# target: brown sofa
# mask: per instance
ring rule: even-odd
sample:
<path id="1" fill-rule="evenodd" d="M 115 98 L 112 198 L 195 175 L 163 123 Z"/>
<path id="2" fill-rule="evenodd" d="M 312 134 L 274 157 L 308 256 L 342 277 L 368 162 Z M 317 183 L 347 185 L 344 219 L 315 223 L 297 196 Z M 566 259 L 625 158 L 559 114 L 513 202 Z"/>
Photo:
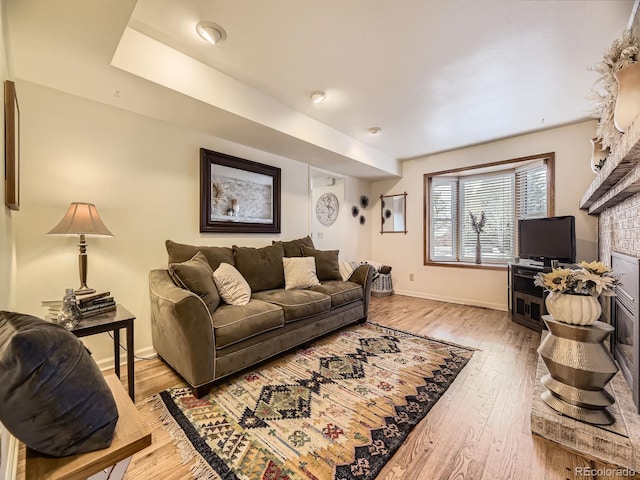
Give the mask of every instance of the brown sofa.
<path id="1" fill-rule="evenodd" d="M 270 246 L 261 248 L 241 247 L 210 247 L 179 244 L 168 240 L 166 244 L 169 257 L 169 269 L 157 269 L 150 272 L 151 323 L 153 345 L 158 354 L 193 387 L 196 395 L 201 396 L 208 392 L 213 382 L 351 323 L 366 321 L 374 269 L 367 265 L 358 266 L 347 281 L 342 281 L 338 270 L 337 251 L 319 251 L 314 249 L 310 237 L 286 242 L 275 242 Z M 223 263 L 233 265 L 240 272 L 251 288 L 250 302 L 245 305 L 233 305 L 212 301 L 215 291 L 205 295 L 191 291 L 175 280 L 175 267 L 191 260 L 200 251 L 213 272 Z M 284 289 L 283 257 L 299 257 L 305 255 L 315 257 L 317 274 L 320 284 L 306 289 Z"/>

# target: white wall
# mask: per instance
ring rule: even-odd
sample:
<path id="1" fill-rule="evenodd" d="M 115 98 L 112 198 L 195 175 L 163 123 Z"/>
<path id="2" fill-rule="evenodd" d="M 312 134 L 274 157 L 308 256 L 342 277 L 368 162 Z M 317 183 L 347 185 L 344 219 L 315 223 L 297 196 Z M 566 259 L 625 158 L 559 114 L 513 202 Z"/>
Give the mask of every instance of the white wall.
<path id="1" fill-rule="evenodd" d="M 63 216 L 70 202 L 83 201 L 95 203 L 101 216 L 115 238 L 88 238 L 88 285 L 99 290 L 108 290 L 136 316 L 136 350 L 144 350 L 151 346 L 149 311 L 148 271 L 166 265 L 165 238 L 189 244 L 264 246 L 277 239 L 287 240 L 307 235 L 309 227 L 309 168 L 306 164 L 256 150 L 196 131 L 183 129 L 119 109 L 23 81 L 18 83 L 22 116 L 22 207 L 15 219 L 15 236 L 17 244 L 18 271 L 16 287 L 18 310 L 44 316 L 41 300 L 61 297 L 65 287 L 78 287 L 77 239 L 45 235 Z M 282 235 L 238 234 L 199 234 L 199 151 L 202 147 L 282 168 Z M 106 334 L 85 340 L 97 360 L 112 359 L 111 340 Z M 345 195 L 349 198 L 359 195 L 364 186 L 361 182 L 347 177 Z M 359 224 L 354 226 L 349 238 L 358 239 L 364 234 Z M 368 256 L 370 243 L 368 232 L 361 248 Z"/>
<path id="2" fill-rule="evenodd" d="M 14 304 L 14 300 L 12 286 L 15 280 L 15 245 L 13 241 L 12 231 L 13 217 L 17 214 L 8 208 L 4 202 L 5 193 L 4 180 L 0 184 L 0 198 L 4 208 L 0 218 L 0 310 L 6 309 L 9 310 L 13 308 Z M 0 12 L 0 77 L 3 81 L 10 78 L 8 69 L 7 60 L 8 43 L 5 39 L 7 34 L 6 21 L 6 15 L 4 5 L 2 1 Z M 4 160 L 4 135 L 0 135 L 0 151 Z"/>
<path id="3" fill-rule="evenodd" d="M 574 215 L 576 219 L 577 259 L 597 259 L 597 218 L 589 216 L 579 208 L 579 201 L 594 177 L 590 169 L 591 147 L 590 139 L 594 136 L 596 124 L 595 120 L 577 124 L 406 161 L 403 165 L 403 174 L 401 179 L 375 182 L 372 187 L 373 197 L 376 201 L 373 210 L 380 212 L 379 196 L 407 192 L 407 235 L 397 234 L 379 234 L 379 218 L 373 228 L 372 249 L 374 260 L 393 266 L 392 277 L 395 291 L 415 296 L 500 309 L 507 309 L 507 271 L 494 271 L 482 269 L 425 266 L 423 262 L 424 220 L 423 175 L 427 173 L 550 152 L 556 152 L 555 175 L 555 215 Z M 410 273 L 415 275 L 415 281 L 409 281 Z"/>
<path id="4" fill-rule="evenodd" d="M 334 185 L 329 185 L 323 184 L 323 180 L 328 177 L 317 178 L 312 179 L 311 212 L 311 231 L 315 247 L 322 250 L 340 250 L 340 260 L 345 260 L 344 256 L 344 252 L 341 248 L 346 233 L 345 229 L 346 225 L 346 206 L 344 196 L 344 180 L 341 178 L 334 178 Z M 338 214 L 334 223 L 328 226 L 324 225 L 319 222 L 315 213 L 317 203 L 321 196 L 326 193 L 331 193 L 335 195 L 338 201 Z"/>

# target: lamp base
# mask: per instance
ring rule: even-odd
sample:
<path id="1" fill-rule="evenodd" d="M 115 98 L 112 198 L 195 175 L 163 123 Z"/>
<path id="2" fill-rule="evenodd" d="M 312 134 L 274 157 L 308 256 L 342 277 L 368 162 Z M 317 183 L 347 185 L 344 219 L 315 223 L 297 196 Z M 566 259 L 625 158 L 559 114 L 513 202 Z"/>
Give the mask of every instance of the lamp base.
<path id="1" fill-rule="evenodd" d="M 74 292 L 76 296 L 80 295 L 84 295 L 91 294 L 95 293 L 97 291 L 95 289 L 89 288 L 85 286 L 83 286 L 79 288 L 74 290 Z"/>

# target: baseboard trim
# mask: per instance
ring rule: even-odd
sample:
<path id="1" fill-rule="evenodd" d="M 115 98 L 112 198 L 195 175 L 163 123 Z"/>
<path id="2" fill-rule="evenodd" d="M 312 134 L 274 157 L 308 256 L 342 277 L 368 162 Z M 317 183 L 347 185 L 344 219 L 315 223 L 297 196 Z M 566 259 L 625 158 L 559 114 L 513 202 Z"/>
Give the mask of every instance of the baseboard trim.
<path id="1" fill-rule="evenodd" d="M 96 359 L 96 363 L 101 371 L 109 370 L 114 368 L 114 359 L 111 355 L 110 357 L 100 359 Z M 153 357 L 157 354 L 153 347 L 149 346 L 135 351 L 135 355 L 139 357 Z M 120 358 L 121 363 L 121 367 L 126 364 L 126 352 L 121 351 Z"/>
<path id="2" fill-rule="evenodd" d="M 508 306 L 503 304 L 484 302 L 480 302 L 468 299 L 449 297 L 427 294 L 420 292 L 401 290 L 394 289 L 394 293 L 412 297 L 457 304 L 467 305 L 485 308 L 502 311 L 508 311 Z"/>

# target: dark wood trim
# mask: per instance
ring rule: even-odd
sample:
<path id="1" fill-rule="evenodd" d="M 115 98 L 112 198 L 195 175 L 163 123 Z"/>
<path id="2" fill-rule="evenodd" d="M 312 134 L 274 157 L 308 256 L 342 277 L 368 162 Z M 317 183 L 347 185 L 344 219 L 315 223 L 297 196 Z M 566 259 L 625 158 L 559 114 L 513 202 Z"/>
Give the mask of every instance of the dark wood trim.
<path id="1" fill-rule="evenodd" d="M 208 232 L 251 233 L 281 233 L 281 169 L 276 167 L 201 148 L 200 152 L 201 164 L 200 173 L 201 179 L 200 202 L 200 232 Z M 272 207 L 272 223 L 260 223 L 211 220 L 211 179 L 212 165 L 219 165 L 255 173 L 271 177 L 273 190 Z"/>
<path id="2" fill-rule="evenodd" d="M 464 167 L 428 173 L 424 174 L 424 176 L 437 176 L 460 172 L 464 171 L 473 170 L 495 166 L 497 166 L 514 163 L 518 163 L 536 160 L 541 160 L 549 158 L 555 158 L 555 154 L 553 151 L 548 153 L 540 154 L 510 159 L 491 162 Z"/>
<path id="3" fill-rule="evenodd" d="M 550 156 L 545 160 L 547 175 L 547 216 L 551 217 L 555 215 L 555 153 L 551 152 L 553 153 L 547 154 Z"/>
<path id="4" fill-rule="evenodd" d="M 19 186 L 20 182 L 20 115 L 15 85 L 14 81 L 6 80 L 4 84 L 5 128 L 5 179 L 4 183 L 5 189 L 5 203 L 11 210 L 19 210 L 20 204 Z"/>
<path id="5" fill-rule="evenodd" d="M 507 271 L 507 264 L 480 264 L 461 262 L 441 262 L 426 260 L 424 264 L 426 266 L 432 266 L 452 268 L 480 269 L 487 270 L 496 270 Z"/>

